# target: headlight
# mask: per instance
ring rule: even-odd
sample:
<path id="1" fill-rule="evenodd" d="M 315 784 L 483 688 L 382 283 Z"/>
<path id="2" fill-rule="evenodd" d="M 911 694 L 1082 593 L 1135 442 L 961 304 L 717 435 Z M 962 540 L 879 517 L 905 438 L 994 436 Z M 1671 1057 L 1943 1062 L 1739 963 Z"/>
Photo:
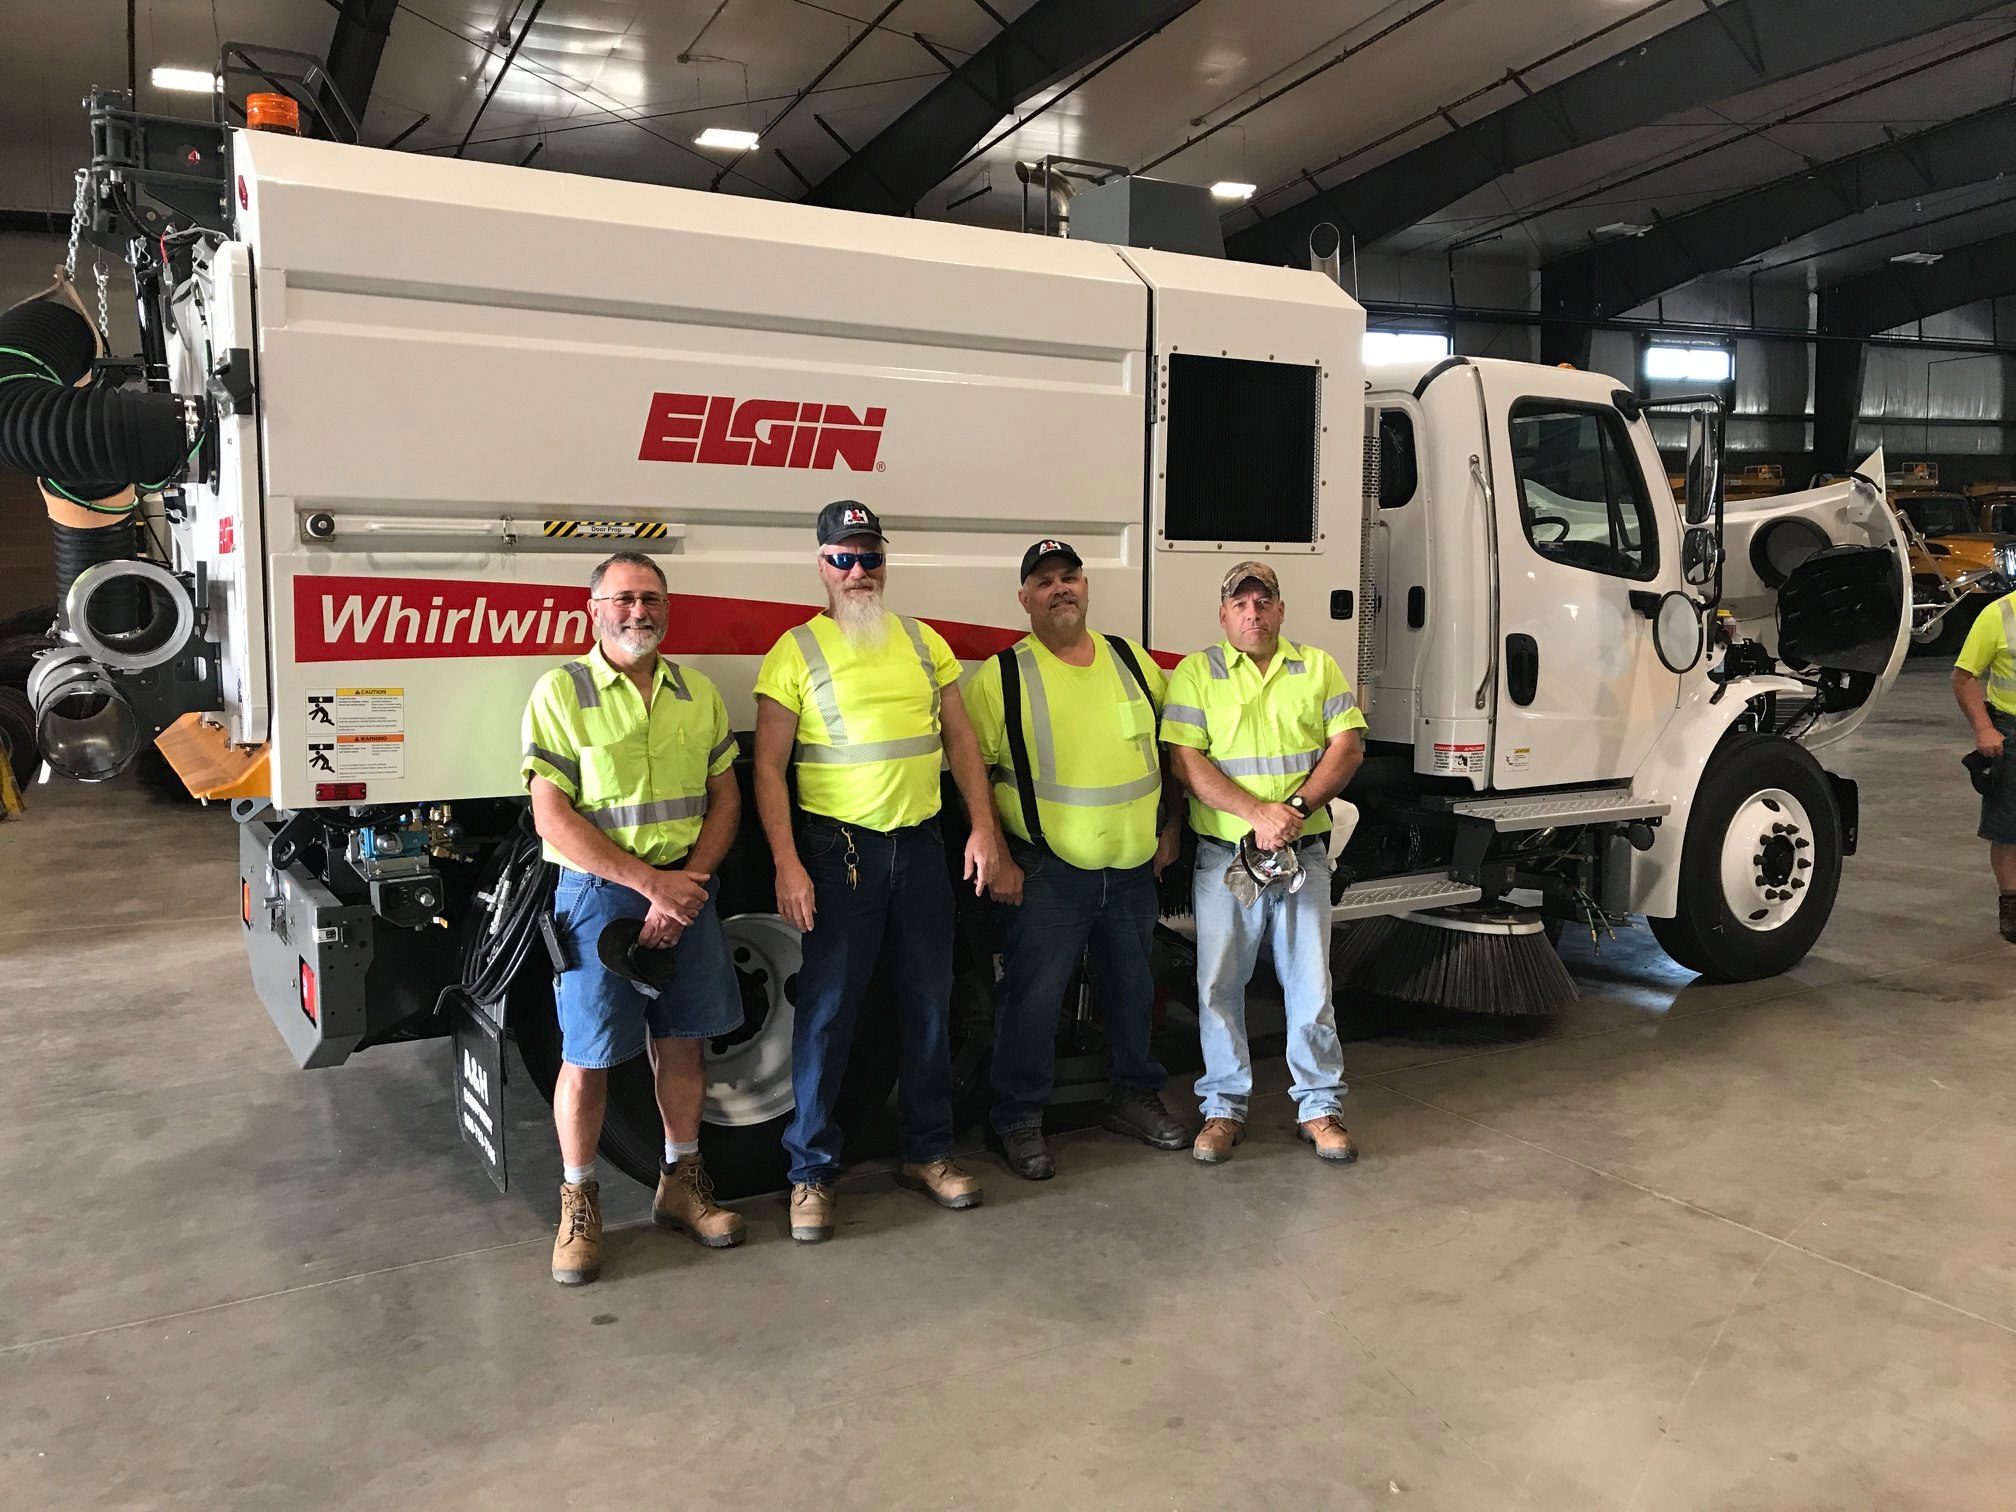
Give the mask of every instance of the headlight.
<path id="1" fill-rule="evenodd" d="M 1994 562 L 1997 573 L 2006 581 L 2016 583 L 2016 542 L 1997 544 L 1994 554 Z"/>

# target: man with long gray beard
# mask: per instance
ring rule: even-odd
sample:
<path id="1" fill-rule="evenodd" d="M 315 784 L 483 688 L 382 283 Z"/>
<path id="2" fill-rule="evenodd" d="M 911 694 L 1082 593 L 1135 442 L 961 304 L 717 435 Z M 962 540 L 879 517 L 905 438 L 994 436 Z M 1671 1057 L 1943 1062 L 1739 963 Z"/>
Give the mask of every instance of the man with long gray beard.
<path id="1" fill-rule="evenodd" d="M 560 1227 L 552 1258 L 552 1277 L 564 1285 L 591 1282 L 600 1274 L 602 1229 L 595 1156 L 605 1112 L 609 1068 L 649 1052 L 666 1143 L 652 1218 L 714 1249 L 740 1244 L 745 1232 L 741 1216 L 716 1204 L 699 1152 L 704 1040 L 734 1031 L 742 1017 L 738 987 L 715 905 L 714 876 L 736 833 L 740 808 L 733 739 L 720 693 L 705 676 L 658 654 L 670 611 L 665 576 L 649 557 L 624 550 L 597 565 L 589 581 L 589 607 L 598 642 L 587 656 L 550 671 L 536 685 L 524 717 L 522 771 L 547 859 L 561 867 L 553 902 L 555 936 L 567 961 L 555 979 L 563 1061 L 552 1100 L 565 1166 Z M 657 992 L 605 967 L 597 949 L 605 927 L 627 919 L 642 920 L 637 945 L 672 951 L 673 979 Z"/>
<path id="2" fill-rule="evenodd" d="M 814 1243 L 831 1237 L 843 1138 L 833 1113 L 871 977 L 882 964 L 896 1007 L 902 1144 L 897 1181 L 949 1209 L 971 1208 L 981 1202 L 981 1184 L 952 1161 L 953 1121 L 949 1030 L 954 904 L 939 821 L 942 755 L 973 819 L 963 872 L 977 891 L 1017 892 L 1021 881 L 1005 851 L 976 741 L 957 687 L 960 666 L 938 631 L 882 607 L 887 574 L 884 533 L 876 514 L 857 501 L 837 501 L 822 508 L 816 524 L 818 570 L 828 599 L 826 610 L 782 636 L 765 657 L 757 682 L 755 796 L 775 866 L 779 913 L 804 933 L 793 1032 L 794 1115 L 783 1139 L 791 1160 L 791 1237 Z M 795 772 L 800 820 L 795 832 L 787 776 Z"/>

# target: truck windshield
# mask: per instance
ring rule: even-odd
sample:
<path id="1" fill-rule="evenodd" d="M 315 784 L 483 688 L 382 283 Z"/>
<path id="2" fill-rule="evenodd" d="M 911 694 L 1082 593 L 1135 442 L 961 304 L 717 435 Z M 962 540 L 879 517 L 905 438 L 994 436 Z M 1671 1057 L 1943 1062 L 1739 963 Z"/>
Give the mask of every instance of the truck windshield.
<path id="1" fill-rule="evenodd" d="M 1900 505 L 1920 531 L 1929 538 L 1976 532 L 1979 528 L 1975 513 L 1964 499 L 1950 495 L 1926 495 L 1899 499 Z"/>

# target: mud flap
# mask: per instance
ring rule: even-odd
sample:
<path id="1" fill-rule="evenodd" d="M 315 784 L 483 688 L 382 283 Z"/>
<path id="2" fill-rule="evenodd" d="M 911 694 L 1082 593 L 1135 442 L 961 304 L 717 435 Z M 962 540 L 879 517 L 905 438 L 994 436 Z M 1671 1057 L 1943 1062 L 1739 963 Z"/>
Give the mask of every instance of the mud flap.
<path id="1" fill-rule="evenodd" d="M 441 1006 L 452 1024 L 452 1088 L 456 1120 L 464 1142 L 471 1148 L 500 1192 L 509 1191 L 503 1100 L 505 1065 L 502 1025 L 460 987 L 452 985 L 442 993 Z"/>
<path id="2" fill-rule="evenodd" d="M 1820 675 L 1823 708 L 1830 712 L 1860 707 L 1874 693 L 1889 664 L 1905 608 L 1895 554 L 1877 547 L 1842 546 L 1814 553 L 1796 566 L 1779 589 L 1777 620 L 1780 658 L 1791 668 Z"/>

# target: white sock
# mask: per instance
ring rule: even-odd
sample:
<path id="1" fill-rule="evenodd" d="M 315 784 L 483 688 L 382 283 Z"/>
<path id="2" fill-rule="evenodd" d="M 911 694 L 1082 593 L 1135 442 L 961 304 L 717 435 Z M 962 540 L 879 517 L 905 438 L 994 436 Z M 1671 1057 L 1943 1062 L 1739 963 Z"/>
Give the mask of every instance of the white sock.
<path id="1" fill-rule="evenodd" d="M 680 1160 L 694 1158 L 699 1154 L 699 1141 L 695 1139 L 687 1142 L 668 1140 L 664 1142 L 664 1164 L 669 1168 L 676 1165 Z"/>
<path id="2" fill-rule="evenodd" d="M 596 1180 L 596 1162 L 592 1159 L 585 1165 L 579 1167 L 563 1164 L 563 1180 L 569 1184 L 576 1184 Z"/>

